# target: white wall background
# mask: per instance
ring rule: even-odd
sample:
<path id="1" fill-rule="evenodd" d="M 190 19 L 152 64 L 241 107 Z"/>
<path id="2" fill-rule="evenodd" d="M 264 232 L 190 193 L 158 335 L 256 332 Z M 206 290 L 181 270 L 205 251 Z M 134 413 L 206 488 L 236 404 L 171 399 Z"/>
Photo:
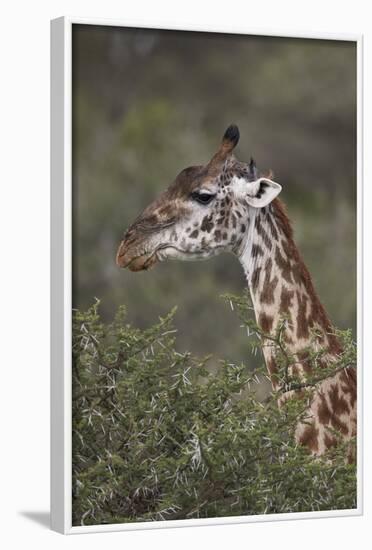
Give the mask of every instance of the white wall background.
<path id="1" fill-rule="evenodd" d="M 43 548 L 100 548 L 104 545 L 112 547 L 178 549 L 210 547 L 224 549 L 238 546 L 283 549 L 367 549 L 368 524 L 372 522 L 371 492 L 365 491 L 365 517 L 297 521 L 121 533 L 95 534 L 64 537 L 48 530 L 49 492 L 49 101 L 49 20 L 60 15 L 69 15 L 124 19 L 154 23 L 204 24 L 209 27 L 246 25 L 248 29 L 299 32 L 363 33 L 365 37 L 365 187 L 364 204 L 371 204 L 371 164 L 372 32 L 367 0 L 315 0 L 298 2 L 286 0 L 242 1 L 190 0 L 181 2 L 161 0 L 137 0 L 133 3 L 110 0 L 29 2 L 15 0 L 2 5 L 1 16 L 1 154 L 1 273 L 2 283 L 0 296 L 1 312 L 0 395 L 2 427 L 1 431 L 0 542 L 3 548 L 34 547 Z M 371 418 L 372 367 L 368 333 L 371 292 L 369 286 L 371 279 L 371 217 L 365 206 L 365 377 L 365 488 L 372 488 Z"/>

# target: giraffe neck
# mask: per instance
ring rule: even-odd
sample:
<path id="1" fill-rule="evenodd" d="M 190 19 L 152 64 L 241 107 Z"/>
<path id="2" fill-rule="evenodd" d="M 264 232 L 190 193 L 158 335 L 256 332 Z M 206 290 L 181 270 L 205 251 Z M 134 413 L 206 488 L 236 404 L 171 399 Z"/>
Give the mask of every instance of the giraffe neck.
<path id="1" fill-rule="evenodd" d="M 273 333 L 285 315 L 288 319 L 284 335 L 288 351 L 295 357 L 295 364 L 290 373 L 305 379 L 311 369 L 308 360 L 308 347 L 322 347 L 328 351 L 322 360 L 329 362 L 334 361 L 342 350 L 338 341 L 334 335 L 331 323 L 314 289 L 310 276 L 294 243 L 290 224 L 281 202 L 277 198 L 268 207 L 250 212 L 250 221 L 244 245 L 239 257 L 246 274 L 255 311 L 257 323 L 266 334 Z M 320 455 L 337 443 L 330 430 L 335 429 L 347 440 L 356 435 L 356 370 L 352 368 L 339 371 L 319 383 L 309 404 L 306 423 L 299 421 L 295 430 L 295 438 L 301 444 L 306 446 L 313 454 Z M 279 386 L 275 353 L 272 346 L 264 346 L 263 351 L 267 367 L 274 390 Z M 291 397 L 294 392 L 290 391 L 283 394 L 279 400 L 279 404 Z M 353 447 L 347 452 L 349 462 L 354 460 Z M 315 341 L 311 329 L 316 329 L 319 336 Z"/>
<path id="2" fill-rule="evenodd" d="M 309 354 L 303 350 L 314 346 L 314 328 L 319 334 L 316 340 L 316 345 L 325 348 L 330 359 L 341 351 L 338 341 L 334 335 L 331 323 L 315 291 L 311 278 L 294 242 L 291 227 L 283 206 L 278 199 L 265 208 L 252 210 L 245 246 L 239 257 L 247 278 L 257 322 L 265 334 L 273 334 L 284 317 L 288 319 L 284 333 L 284 339 L 289 352 L 296 355 L 296 374 L 305 377 L 310 368 L 306 358 Z M 276 367 L 274 353 L 267 345 L 264 349 L 265 360 L 274 388 L 276 385 L 275 377 Z"/>

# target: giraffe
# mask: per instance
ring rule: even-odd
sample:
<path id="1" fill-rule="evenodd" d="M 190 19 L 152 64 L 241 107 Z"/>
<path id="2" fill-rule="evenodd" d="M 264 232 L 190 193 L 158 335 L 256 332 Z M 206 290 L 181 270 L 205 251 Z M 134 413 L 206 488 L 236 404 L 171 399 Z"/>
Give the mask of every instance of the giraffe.
<path id="1" fill-rule="evenodd" d="M 309 363 L 309 348 L 315 346 L 326 351 L 323 360 L 330 364 L 336 361 L 342 350 L 329 318 L 317 295 L 310 275 L 294 242 L 292 228 L 284 205 L 278 196 L 283 187 L 270 177 L 260 177 L 253 159 L 248 163 L 238 161 L 233 153 L 240 136 L 238 126 L 230 125 L 225 132 L 220 146 L 207 165 L 193 166 L 182 170 L 173 183 L 151 204 L 136 219 L 126 232 L 118 248 L 116 260 L 118 266 L 133 271 L 146 270 L 167 259 L 190 260 L 204 260 L 222 252 L 231 253 L 239 259 L 245 273 L 258 325 L 266 335 L 274 334 L 284 315 L 289 321 L 285 324 L 284 337 L 287 349 L 297 359 L 293 368 L 300 380 L 305 380 L 311 370 Z M 352 366 L 337 370 L 316 385 L 309 402 L 306 423 L 299 423 L 295 432 L 296 441 L 305 446 L 315 455 L 320 455 L 337 443 L 332 429 L 337 430 L 346 441 L 356 434 L 356 369 Z M 274 390 L 278 389 L 278 368 L 272 346 L 263 346 L 263 353 L 269 376 Z M 282 393 L 281 403 L 294 395 L 295 389 Z M 314 342 L 314 329 L 318 335 Z"/>

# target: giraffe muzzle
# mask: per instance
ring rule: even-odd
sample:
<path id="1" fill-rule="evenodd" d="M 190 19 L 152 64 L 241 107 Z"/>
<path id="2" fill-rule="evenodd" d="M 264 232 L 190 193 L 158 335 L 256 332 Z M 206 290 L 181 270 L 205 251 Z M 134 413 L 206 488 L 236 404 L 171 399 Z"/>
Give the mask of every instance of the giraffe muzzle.
<path id="1" fill-rule="evenodd" d="M 136 272 L 137 271 L 147 270 L 154 266 L 157 261 L 156 252 L 152 253 L 145 253 L 139 254 L 135 252 L 134 255 L 131 251 L 124 239 L 120 244 L 117 252 L 116 259 L 116 263 L 118 267 L 123 268 L 127 268 L 132 271 Z"/>

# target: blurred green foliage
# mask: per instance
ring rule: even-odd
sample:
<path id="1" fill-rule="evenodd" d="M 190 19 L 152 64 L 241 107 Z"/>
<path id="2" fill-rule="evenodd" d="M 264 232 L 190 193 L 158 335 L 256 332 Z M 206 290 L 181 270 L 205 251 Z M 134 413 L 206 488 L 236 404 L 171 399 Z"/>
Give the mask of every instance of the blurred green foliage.
<path id="1" fill-rule="evenodd" d="M 236 121 L 242 132 L 236 154 L 242 161 L 254 157 L 260 170 L 273 169 L 277 180 L 283 185 L 282 198 L 288 205 L 298 245 L 313 276 L 316 287 L 335 324 L 342 328 L 352 327 L 355 333 L 356 310 L 356 47 L 352 42 L 213 34 L 73 25 L 73 306 L 86 309 L 95 295 L 102 300 L 102 316 L 110 320 L 119 303 L 127 303 L 129 321 L 145 329 L 176 305 L 180 348 L 199 353 L 212 353 L 238 361 L 247 356 L 246 335 L 231 312 L 227 312 L 219 296 L 227 292 L 239 293 L 246 284 L 238 260 L 221 256 L 204 263 L 163 263 L 150 272 L 138 274 L 119 270 L 115 265 L 115 253 L 123 232 L 142 209 L 158 195 L 185 166 L 206 163 L 215 151 L 228 124 Z"/>
<path id="2" fill-rule="evenodd" d="M 73 430 L 72 461 L 73 483 L 73 525 L 90 525 L 142 521 L 221 517 L 257 514 L 349 509 L 356 508 L 356 465 L 345 463 L 350 444 L 341 443 L 316 460 L 302 447 L 295 443 L 293 433 L 298 421 L 306 422 L 307 401 L 316 383 L 332 373 L 316 366 L 316 357 L 312 364 L 314 379 L 303 384 L 303 398 L 289 400 L 279 408 L 276 400 L 283 395 L 280 390 L 262 401 L 257 396 L 266 368 L 251 373 L 251 365 L 220 361 L 214 374 L 207 368 L 208 358 L 201 359 L 176 349 L 172 312 L 144 331 L 128 325 L 124 308 L 120 308 L 113 322 L 109 324 L 102 322 L 97 304 L 85 312 L 75 311 L 73 317 L 72 369 L 73 393 Z M 278 375 L 278 385 L 290 390 L 299 380 L 289 377 L 289 357 L 279 332 L 272 341 L 275 355 L 283 369 Z M 263 343 L 255 334 L 261 332 L 247 317 L 246 301 L 229 296 L 229 300 L 238 310 L 245 325 L 251 328 L 252 349 L 259 349 Z M 355 364 L 355 345 L 349 332 L 339 334 L 343 341 L 344 353 L 337 364 L 329 368 L 334 370 Z M 341 435 L 331 430 L 335 439 Z"/>

